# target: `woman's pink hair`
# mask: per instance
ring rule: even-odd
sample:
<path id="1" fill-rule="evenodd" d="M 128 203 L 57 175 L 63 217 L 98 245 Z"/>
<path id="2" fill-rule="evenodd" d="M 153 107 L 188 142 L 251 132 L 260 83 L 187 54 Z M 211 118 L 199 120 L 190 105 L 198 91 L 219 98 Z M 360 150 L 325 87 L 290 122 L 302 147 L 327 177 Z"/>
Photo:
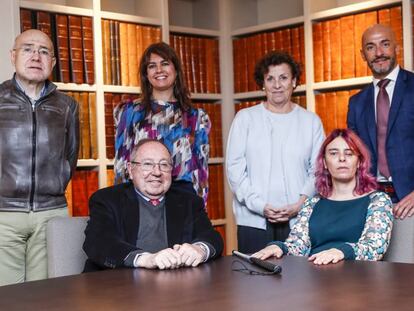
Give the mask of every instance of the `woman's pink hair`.
<path id="1" fill-rule="evenodd" d="M 316 188 L 320 195 L 324 197 L 329 197 L 332 193 L 333 189 L 331 176 L 327 169 L 324 166 L 324 160 L 326 148 L 332 141 L 338 137 L 342 137 L 359 158 L 359 164 L 356 173 L 356 185 L 354 190 L 354 194 L 361 195 L 377 189 L 376 179 L 370 174 L 370 167 L 371 165 L 369 152 L 367 148 L 358 136 L 350 129 L 334 129 L 325 140 L 320 149 L 316 162 L 316 170 L 315 174 L 316 178 L 315 185 L 316 183 Z"/>

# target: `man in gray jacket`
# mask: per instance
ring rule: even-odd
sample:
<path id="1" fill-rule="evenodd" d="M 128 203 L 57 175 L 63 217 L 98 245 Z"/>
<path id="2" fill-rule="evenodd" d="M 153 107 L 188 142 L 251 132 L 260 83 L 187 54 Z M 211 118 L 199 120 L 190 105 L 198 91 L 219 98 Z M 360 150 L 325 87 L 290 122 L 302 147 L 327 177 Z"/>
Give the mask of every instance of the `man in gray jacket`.
<path id="1" fill-rule="evenodd" d="M 52 217 L 67 215 L 67 205 L 64 192 L 76 166 L 79 143 L 79 131 L 78 104 L 71 98 L 56 90 L 56 86 L 48 80 L 56 61 L 52 42 L 46 34 L 38 30 L 28 30 L 16 37 L 11 54 L 11 61 L 15 68 L 15 73 L 12 79 L 4 82 L 0 85 L 0 285 L 47 278 L 47 262 L 45 229 L 47 221 Z"/>

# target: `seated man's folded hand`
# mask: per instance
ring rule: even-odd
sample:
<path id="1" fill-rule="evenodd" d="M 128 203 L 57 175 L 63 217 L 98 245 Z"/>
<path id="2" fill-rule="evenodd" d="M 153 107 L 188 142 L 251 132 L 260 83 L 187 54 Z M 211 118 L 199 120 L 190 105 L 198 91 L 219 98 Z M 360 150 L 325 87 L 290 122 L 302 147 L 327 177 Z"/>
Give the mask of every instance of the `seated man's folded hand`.
<path id="1" fill-rule="evenodd" d="M 149 253 L 141 255 L 138 259 L 138 267 L 140 267 L 152 269 L 156 268 L 163 269 L 172 269 L 179 268 L 182 264 L 181 256 L 176 250 L 169 248 L 160 251 L 156 253 L 152 254 Z"/>
<path id="2" fill-rule="evenodd" d="M 184 266 L 190 266 L 195 267 L 199 265 L 201 263 L 205 261 L 207 255 L 206 252 L 200 245 L 184 243 L 184 244 L 180 245 L 178 244 L 174 245 L 173 249 L 176 250 L 181 257 L 181 261 Z"/>

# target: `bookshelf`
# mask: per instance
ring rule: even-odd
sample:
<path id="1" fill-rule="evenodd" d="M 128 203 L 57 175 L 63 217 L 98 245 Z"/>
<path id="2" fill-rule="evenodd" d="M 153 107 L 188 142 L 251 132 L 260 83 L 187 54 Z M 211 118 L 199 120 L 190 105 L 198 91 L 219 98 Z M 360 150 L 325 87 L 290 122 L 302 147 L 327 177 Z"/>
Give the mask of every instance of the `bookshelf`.
<path id="1" fill-rule="evenodd" d="M 221 107 L 222 134 L 224 150 L 224 156 L 210 159 L 209 165 L 223 165 L 228 132 L 235 113 L 235 103 L 262 99 L 264 95 L 263 91 L 234 92 L 233 39 L 298 25 L 304 25 L 304 43 L 306 84 L 298 85 L 293 96 L 306 96 L 307 110 L 316 111 L 318 95 L 357 89 L 371 82 L 371 76 L 366 76 L 328 81 L 315 82 L 314 73 L 313 24 L 327 20 L 397 5 L 401 5 L 403 34 L 404 68 L 413 70 L 413 45 L 412 0 L 367 0 L 363 1 L 341 0 L 157 0 L 22 0 L 3 0 L 0 4 L 0 25 L 4 31 L 0 49 L 4 56 L 1 61 L 2 69 L 0 76 L 2 81 L 10 78 L 13 70 L 8 57 L 9 50 L 15 37 L 20 31 L 20 22 L 19 11 L 21 7 L 36 10 L 93 17 L 95 80 L 94 85 L 67 83 L 57 83 L 59 90 L 75 92 L 92 92 L 96 94 L 98 159 L 79 159 L 78 167 L 99 172 L 99 188 L 108 185 L 107 169 L 113 167 L 113 160 L 106 157 L 104 93 L 137 94 L 141 91 L 138 86 L 126 86 L 105 84 L 103 78 L 102 19 L 161 27 L 161 40 L 169 42 L 171 33 L 212 38 L 219 40 L 220 93 L 192 93 L 193 102 L 207 102 Z M 216 226 L 224 225 L 226 229 L 227 252 L 236 247 L 235 227 L 231 205 L 232 194 L 225 180 L 224 183 L 225 218 L 213 221 Z"/>
<path id="2" fill-rule="evenodd" d="M 110 184 L 111 177 L 107 173 L 113 166 L 113 159 L 107 157 L 105 130 L 105 94 L 109 93 L 118 94 L 140 94 L 140 87 L 136 85 L 130 86 L 106 84 L 103 77 L 105 70 L 103 62 L 104 52 L 102 44 L 103 32 L 102 21 L 107 20 L 158 27 L 161 31 L 161 39 L 166 42 L 170 42 L 170 33 L 176 33 L 207 38 L 220 39 L 218 12 L 219 6 L 219 1 L 145 0 L 121 0 L 117 1 L 105 0 L 5 0 L 0 5 L 3 29 L 12 29 L 1 43 L 0 48 L 4 55 L 7 55 L 15 37 L 20 33 L 20 9 L 24 9 L 76 16 L 85 16 L 92 17 L 93 23 L 94 66 L 95 76 L 94 83 L 90 85 L 85 83 L 80 84 L 55 82 L 59 89 L 66 92 L 79 93 L 85 92 L 94 93 L 96 100 L 96 135 L 98 150 L 97 159 L 78 159 L 78 168 L 80 172 L 89 172 L 98 177 L 98 187 L 104 187 Z M 231 242 L 234 228 L 231 218 L 232 213 L 230 207 L 231 199 L 223 205 L 227 209 L 212 221 L 220 233 L 226 235 L 225 239 L 229 250 L 233 249 L 235 244 Z M 221 107 L 222 97 L 220 90 L 215 92 L 202 92 L 192 93 L 192 100 L 196 103 L 204 102 Z M 222 170 L 224 159 L 222 154 L 209 160 L 209 164 L 216 171 Z M 10 79 L 13 70 L 5 56 L 2 74 L 2 80 Z M 222 184 L 226 184 L 222 173 L 215 173 L 223 180 Z M 225 198 L 229 198 L 228 192 Z M 173 9 L 177 7 L 181 10 Z"/>

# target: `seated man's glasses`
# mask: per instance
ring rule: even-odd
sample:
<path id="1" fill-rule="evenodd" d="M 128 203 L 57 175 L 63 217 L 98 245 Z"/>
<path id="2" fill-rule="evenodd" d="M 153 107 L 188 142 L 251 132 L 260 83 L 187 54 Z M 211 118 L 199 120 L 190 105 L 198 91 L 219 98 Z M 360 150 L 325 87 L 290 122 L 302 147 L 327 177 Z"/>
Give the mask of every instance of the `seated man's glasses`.
<path id="1" fill-rule="evenodd" d="M 165 172 L 171 172 L 173 167 L 171 163 L 167 161 L 163 160 L 158 163 L 151 161 L 150 161 L 145 160 L 141 162 L 131 161 L 131 163 L 137 165 L 141 166 L 142 170 L 147 172 L 152 171 L 155 169 L 155 166 L 158 166 L 160 171 Z"/>

